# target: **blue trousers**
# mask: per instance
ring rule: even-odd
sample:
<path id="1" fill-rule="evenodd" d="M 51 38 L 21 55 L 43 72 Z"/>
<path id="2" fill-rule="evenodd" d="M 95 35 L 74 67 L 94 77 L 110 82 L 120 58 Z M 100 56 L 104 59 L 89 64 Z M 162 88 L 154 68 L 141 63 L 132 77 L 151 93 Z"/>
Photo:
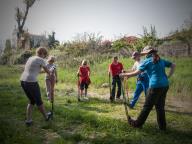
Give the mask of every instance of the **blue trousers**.
<path id="1" fill-rule="evenodd" d="M 130 103 L 130 107 L 133 108 L 134 107 L 142 92 L 144 91 L 146 97 L 148 86 L 149 88 L 148 82 L 142 81 L 138 81 L 136 85 L 136 89 L 134 93 L 134 95 Z"/>

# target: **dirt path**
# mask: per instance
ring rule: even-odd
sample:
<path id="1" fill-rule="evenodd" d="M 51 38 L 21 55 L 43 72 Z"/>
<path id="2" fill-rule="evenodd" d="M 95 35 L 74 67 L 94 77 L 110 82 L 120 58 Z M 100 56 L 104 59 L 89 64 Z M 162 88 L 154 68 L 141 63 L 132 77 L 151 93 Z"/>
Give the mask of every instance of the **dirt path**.
<path id="1" fill-rule="evenodd" d="M 165 106 L 167 111 L 177 112 L 181 113 L 185 113 L 192 114 L 192 98 L 180 97 L 176 97 L 176 98 L 173 96 L 169 96 L 168 94 L 166 101 L 166 106 Z M 97 92 L 90 91 L 88 95 L 90 97 L 96 97 L 96 98 L 108 100 L 109 98 L 109 93 L 98 94 Z M 144 96 L 141 96 L 140 100 L 139 102 L 143 104 L 144 102 Z M 134 93 L 129 93 L 129 99 L 131 99 L 131 98 L 133 94 Z"/>
<path id="2" fill-rule="evenodd" d="M 165 107 L 167 111 L 170 111 L 182 113 L 187 113 L 192 114 L 192 97 L 188 96 L 188 97 L 185 96 L 175 97 L 168 94 L 166 100 L 166 105 Z M 98 98 L 100 99 L 109 100 L 109 90 L 107 88 L 103 89 L 99 89 L 92 88 L 88 89 L 88 97 Z M 77 90 L 72 87 L 72 85 L 67 85 L 69 86 L 65 88 L 61 94 L 61 95 L 65 94 L 66 95 L 77 95 Z M 144 96 L 141 96 L 139 100 L 139 101 L 142 105 L 144 102 Z M 129 94 L 129 95 L 130 100 L 133 94 L 131 91 Z M 60 91 L 59 89 L 58 91 Z"/>

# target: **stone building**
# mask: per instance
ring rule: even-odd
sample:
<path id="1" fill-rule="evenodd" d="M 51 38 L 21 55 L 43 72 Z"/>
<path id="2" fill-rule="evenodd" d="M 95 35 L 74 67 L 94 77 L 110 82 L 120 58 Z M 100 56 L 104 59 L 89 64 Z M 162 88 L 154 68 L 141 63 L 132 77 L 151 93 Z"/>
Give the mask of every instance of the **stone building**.
<path id="1" fill-rule="evenodd" d="M 13 30 L 12 37 L 12 47 L 15 48 L 20 47 L 24 49 L 27 49 L 36 48 L 40 46 L 48 46 L 48 40 L 45 35 L 41 34 L 43 35 L 32 34 L 27 31 L 26 30 L 22 36 L 20 41 L 17 40 L 17 36 L 18 30 L 16 28 Z"/>

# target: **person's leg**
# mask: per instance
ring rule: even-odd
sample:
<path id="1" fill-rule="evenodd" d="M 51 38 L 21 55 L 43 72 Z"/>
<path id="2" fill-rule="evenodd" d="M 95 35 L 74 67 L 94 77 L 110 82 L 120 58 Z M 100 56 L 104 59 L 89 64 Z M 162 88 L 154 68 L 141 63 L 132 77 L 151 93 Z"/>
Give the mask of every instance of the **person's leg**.
<path id="1" fill-rule="evenodd" d="M 165 88 L 162 88 L 160 93 L 159 94 L 157 101 L 155 105 L 157 116 L 157 120 L 159 127 L 160 130 L 166 130 L 166 124 L 165 111 L 164 106 L 165 108 L 165 102 L 166 96 L 168 89 L 168 87 L 163 87 Z"/>
<path id="2" fill-rule="evenodd" d="M 83 95 L 83 91 L 85 86 L 84 87 L 84 82 L 81 82 L 80 85 L 80 97 L 81 99 Z"/>
<path id="3" fill-rule="evenodd" d="M 48 79 L 46 79 L 46 91 L 48 100 L 51 100 L 51 81 Z"/>
<path id="4" fill-rule="evenodd" d="M 38 106 L 38 108 L 41 113 L 46 120 L 47 118 L 47 116 L 44 105 L 42 104 Z"/>
<path id="5" fill-rule="evenodd" d="M 113 77 L 112 82 L 112 93 L 110 99 L 113 100 L 114 100 L 116 91 L 116 78 Z"/>
<path id="6" fill-rule="evenodd" d="M 50 94 L 51 98 L 51 102 L 55 101 L 54 100 L 54 90 L 55 84 L 55 80 L 52 80 L 51 83 L 51 96 Z"/>
<path id="7" fill-rule="evenodd" d="M 89 100 L 88 96 L 87 98 L 88 85 L 86 82 L 85 87 L 85 100 Z"/>
<path id="8" fill-rule="evenodd" d="M 142 83 L 145 95 L 146 96 L 147 96 L 147 92 L 149 87 L 149 82 L 147 81 L 143 81 Z"/>
<path id="9" fill-rule="evenodd" d="M 85 97 L 87 97 L 87 88 L 85 88 Z"/>
<path id="10" fill-rule="evenodd" d="M 35 102 L 39 110 L 45 119 L 45 120 L 49 120 L 51 114 L 47 114 L 45 110 L 45 108 L 42 101 L 41 97 L 40 88 L 37 82 L 36 82 L 32 88 L 31 87 L 31 91 L 34 97 Z"/>
<path id="11" fill-rule="evenodd" d="M 118 98 L 119 99 L 121 95 L 121 81 L 120 77 L 117 78 L 117 82 L 118 88 L 116 98 Z"/>
<path id="12" fill-rule="evenodd" d="M 138 126 L 142 126 L 145 122 L 152 108 L 156 101 L 156 96 L 157 92 L 155 88 L 150 88 L 147 96 L 145 100 L 145 102 L 143 108 L 138 117 L 136 121 L 136 125 Z"/>
<path id="13" fill-rule="evenodd" d="M 31 94 L 30 89 L 31 91 L 31 84 L 26 82 L 21 82 L 21 85 L 25 93 L 29 100 L 29 103 L 27 104 L 26 113 L 26 122 L 31 122 L 32 120 L 32 114 L 33 106 L 35 103 L 35 101 L 32 95 Z"/>
<path id="14" fill-rule="evenodd" d="M 134 93 L 134 95 L 130 103 L 130 107 L 132 108 L 136 105 L 135 104 L 137 101 L 143 90 L 143 87 L 141 83 L 137 83 L 139 84 L 136 84 L 136 89 Z"/>
<path id="15" fill-rule="evenodd" d="M 26 115 L 26 121 L 32 121 L 32 115 L 33 105 L 32 104 L 28 104 L 27 106 Z"/>
<path id="16" fill-rule="evenodd" d="M 86 82 L 85 85 L 85 97 L 87 97 L 88 84 Z"/>

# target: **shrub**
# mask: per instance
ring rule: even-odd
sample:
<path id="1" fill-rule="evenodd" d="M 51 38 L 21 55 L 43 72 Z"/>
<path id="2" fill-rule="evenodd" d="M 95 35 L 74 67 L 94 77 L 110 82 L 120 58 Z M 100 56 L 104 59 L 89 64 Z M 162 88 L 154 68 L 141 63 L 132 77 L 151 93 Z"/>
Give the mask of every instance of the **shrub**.
<path id="1" fill-rule="evenodd" d="M 32 56 L 32 51 L 28 50 L 25 50 L 25 51 L 21 53 L 15 61 L 15 64 L 25 64 L 28 59 L 28 58 Z"/>

